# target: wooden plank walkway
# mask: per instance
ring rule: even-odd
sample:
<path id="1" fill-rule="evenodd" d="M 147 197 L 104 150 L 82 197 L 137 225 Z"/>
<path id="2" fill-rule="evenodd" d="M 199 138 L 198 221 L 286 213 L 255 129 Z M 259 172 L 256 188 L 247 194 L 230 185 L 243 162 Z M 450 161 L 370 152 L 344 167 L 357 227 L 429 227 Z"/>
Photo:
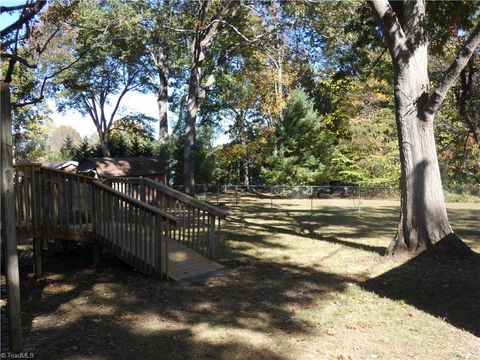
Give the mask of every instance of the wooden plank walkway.
<path id="1" fill-rule="evenodd" d="M 177 281 L 203 280 L 219 274 L 224 274 L 228 272 L 227 268 L 211 260 L 174 240 L 170 240 L 168 245 L 169 249 L 169 274 L 171 279 Z"/>

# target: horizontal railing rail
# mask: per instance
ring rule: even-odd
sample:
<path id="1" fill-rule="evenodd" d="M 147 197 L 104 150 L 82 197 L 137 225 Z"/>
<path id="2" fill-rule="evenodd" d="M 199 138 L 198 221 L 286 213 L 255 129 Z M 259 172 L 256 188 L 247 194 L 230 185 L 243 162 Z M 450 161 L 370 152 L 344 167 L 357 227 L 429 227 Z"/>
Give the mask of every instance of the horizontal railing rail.
<path id="1" fill-rule="evenodd" d="M 162 210 L 178 219 L 178 226 L 172 235 L 175 240 L 210 258 L 215 259 L 218 247 L 219 239 L 218 234 L 220 227 L 220 220 L 227 216 L 227 212 L 212 205 L 198 200 L 185 194 L 150 179 L 144 178 L 123 177 L 119 178 L 107 178 L 104 183 L 123 193 L 125 193 L 139 200 Z"/>

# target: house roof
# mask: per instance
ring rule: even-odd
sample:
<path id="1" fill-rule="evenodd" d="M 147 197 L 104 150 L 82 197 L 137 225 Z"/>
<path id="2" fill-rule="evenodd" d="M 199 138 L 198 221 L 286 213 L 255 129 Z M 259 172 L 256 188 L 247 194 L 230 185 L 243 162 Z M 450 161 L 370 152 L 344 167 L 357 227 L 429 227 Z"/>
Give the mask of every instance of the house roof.
<path id="1" fill-rule="evenodd" d="M 53 169 L 62 170 L 71 166 L 76 167 L 78 166 L 78 162 L 76 161 L 62 161 L 58 162 L 53 162 L 43 163 L 42 165 L 49 168 Z"/>
<path id="2" fill-rule="evenodd" d="M 95 171 L 99 177 L 109 177 L 132 176 L 159 175 L 165 175 L 165 164 L 161 159 L 152 157 L 125 157 L 109 158 L 105 157 L 103 158 L 94 158 L 88 159 L 80 164 L 77 168 L 77 173 L 83 173 Z"/>

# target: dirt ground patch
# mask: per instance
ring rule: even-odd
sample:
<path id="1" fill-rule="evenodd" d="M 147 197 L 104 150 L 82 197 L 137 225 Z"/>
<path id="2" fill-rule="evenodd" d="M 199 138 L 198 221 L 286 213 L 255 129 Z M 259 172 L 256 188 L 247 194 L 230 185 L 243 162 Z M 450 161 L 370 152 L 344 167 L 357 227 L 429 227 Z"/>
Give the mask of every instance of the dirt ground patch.
<path id="1" fill-rule="evenodd" d="M 364 200 L 359 204 L 351 199 L 316 200 L 312 211 L 310 200 L 285 200 L 272 203 L 268 200 L 242 198 L 238 206 L 230 207 L 230 217 L 222 229 L 223 248 L 220 262 L 233 270 L 230 275 L 198 284 L 163 282 L 147 278 L 113 257 L 104 256 L 101 266 L 93 267 L 89 250 L 78 246 L 69 255 L 59 255 L 46 261 L 44 279 L 33 280 L 29 246 L 22 247 L 22 306 L 26 349 L 34 353 L 36 359 L 353 359 L 480 359 L 480 255 L 462 261 L 429 257 L 410 259 L 392 259 L 383 255 L 394 233 L 398 215 L 398 203 L 394 201 Z M 454 229 L 476 252 L 480 253 L 480 204 L 449 204 L 449 215 Z M 2 326 L 2 343 L 7 340 L 6 327 Z M 2 325 L 5 321 L 2 301 Z M 2 298 L 5 289 L 2 277 Z"/>

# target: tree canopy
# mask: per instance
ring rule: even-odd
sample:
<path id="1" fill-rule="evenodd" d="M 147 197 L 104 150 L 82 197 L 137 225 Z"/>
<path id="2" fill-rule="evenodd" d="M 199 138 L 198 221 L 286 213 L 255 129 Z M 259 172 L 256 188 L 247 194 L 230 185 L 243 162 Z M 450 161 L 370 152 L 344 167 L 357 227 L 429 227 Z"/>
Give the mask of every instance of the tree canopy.
<path id="1" fill-rule="evenodd" d="M 407 98 L 417 99 L 411 106 L 426 119 L 432 132 L 428 139 L 433 145 L 423 160 L 439 165 L 437 186 L 452 189 L 478 187 L 480 177 L 479 58 L 478 44 L 479 22 L 478 4 L 470 1 L 400 2 L 381 0 L 366 2 L 263 1 L 175 0 L 154 1 L 98 0 L 73 1 L 57 0 L 46 5 L 42 1 L 30 2 L 19 15 L 19 20 L 2 31 L 2 69 L 12 84 L 16 133 L 16 158 L 30 160 L 45 158 L 42 143 L 54 137 L 45 98 L 55 99 L 57 110 L 76 109 L 92 121 L 98 131 L 94 143 L 73 136 L 59 147 L 57 140 L 54 152 L 80 158 L 99 153 L 104 155 L 153 154 L 164 158 L 170 169 L 169 181 L 193 194 L 196 183 L 291 184 L 339 184 L 381 186 L 397 186 L 400 179 L 409 179 L 409 150 L 402 147 L 413 128 L 400 112 Z M 132 90 L 156 96 L 159 116 L 156 120 L 121 109 L 125 94 Z M 401 83 L 402 78 L 413 79 L 414 60 L 423 66 L 416 71 L 418 87 Z M 2 7 L 2 13 L 16 11 L 9 7 Z"/>

